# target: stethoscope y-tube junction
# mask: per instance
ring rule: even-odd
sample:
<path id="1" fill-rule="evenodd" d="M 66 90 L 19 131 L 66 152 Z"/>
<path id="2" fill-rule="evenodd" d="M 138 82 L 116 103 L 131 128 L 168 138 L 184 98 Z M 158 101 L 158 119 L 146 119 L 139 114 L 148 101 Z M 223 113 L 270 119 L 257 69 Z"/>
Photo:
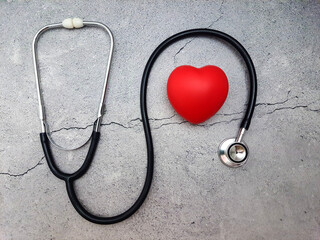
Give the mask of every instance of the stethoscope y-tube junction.
<path id="1" fill-rule="evenodd" d="M 99 224 L 112 224 L 117 223 L 126 219 L 136 212 L 140 207 L 143 203 L 147 195 L 151 185 L 153 169 L 153 164 L 150 162 L 148 165 L 147 181 L 146 181 L 142 192 L 137 200 L 132 207 L 127 210 L 121 214 L 115 216 L 109 217 L 103 217 L 94 215 L 86 210 L 80 202 L 77 197 L 74 187 L 74 182 L 85 174 L 89 168 L 92 162 L 100 137 L 100 133 L 93 130 L 91 137 L 91 141 L 88 153 L 82 166 L 75 172 L 71 174 L 65 173 L 60 170 L 55 163 L 51 150 L 49 141 L 46 133 L 41 133 L 40 137 L 44 153 L 49 167 L 53 174 L 58 178 L 65 181 L 68 195 L 72 204 L 78 213 L 87 220 L 94 223 Z"/>

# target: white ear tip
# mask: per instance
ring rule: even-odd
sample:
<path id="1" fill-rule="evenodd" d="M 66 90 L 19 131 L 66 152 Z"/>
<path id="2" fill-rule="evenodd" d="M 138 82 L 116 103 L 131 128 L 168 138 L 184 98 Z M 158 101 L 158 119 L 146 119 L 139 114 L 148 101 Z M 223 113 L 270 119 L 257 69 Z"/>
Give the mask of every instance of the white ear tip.
<path id="1" fill-rule="evenodd" d="M 62 25 L 64 28 L 72 29 L 74 27 L 73 24 L 73 20 L 70 18 L 66 18 L 68 19 L 63 20 Z"/>
<path id="2" fill-rule="evenodd" d="M 84 26 L 83 21 L 81 18 L 73 18 L 72 23 L 73 23 L 73 27 L 76 28 L 82 28 Z"/>

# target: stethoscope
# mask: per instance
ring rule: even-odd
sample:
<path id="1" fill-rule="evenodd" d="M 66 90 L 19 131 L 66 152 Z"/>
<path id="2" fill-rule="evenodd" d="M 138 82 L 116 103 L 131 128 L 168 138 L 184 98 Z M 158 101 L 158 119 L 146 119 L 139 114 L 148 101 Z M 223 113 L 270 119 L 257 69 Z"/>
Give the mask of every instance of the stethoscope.
<path id="1" fill-rule="evenodd" d="M 104 111 L 107 86 L 113 50 L 114 39 L 110 30 L 106 25 L 93 21 L 83 21 L 78 18 L 64 20 L 62 23 L 46 25 L 37 32 L 34 38 L 32 46 L 34 67 L 38 98 L 41 127 L 40 139 L 45 156 L 49 167 L 53 174 L 58 178 L 65 181 L 68 195 L 73 206 L 80 215 L 89 221 L 99 224 L 113 224 L 124 220 L 136 212 L 143 203 L 146 198 L 150 188 L 153 176 L 154 162 L 154 156 L 153 145 L 147 110 L 147 86 L 150 73 L 153 65 L 160 54 L 170 45 L 181 39 L 197 35 L 217 37 L 229 43 L 240 53 L 244 60 L 248 69 L 250 84 L 250 90 L 246 113 L 241 123 L 239 132 L 236 138 L 225 139 L 220 145 L 218 153 L 221 160 L 224 164 L 230 167 L 237 167 L 241 166 L 247 161 L 249 149 L 242 139 L 245 132 L 249 128 L 256 101 L 257 87 L 257 83 L 254 65 L 249 55 L 243 46 L 236 40 L 230 36 L 222 32 L 210 29 L 194 29 L 181 32 L 170 37 L 161 43 L 154 51 L 150 57 L 145 67 L 142 78 L 140 94 L 140 104 L 142 120 L 145 134 L 147 149 L 147 171 L 144 185 L 139 196 L 133 205 L 128 209 L 119 215 L 108 217 L 96 216 L 86 210 L 78 199 L 74 187 L 74 182 L 85 174 L 89 168 L 94 156 L 100 137 L 100 128 Z M 45 109 L 41 89 L 39 78 L 39 72 L 37 52 L 37 44 L 40 37 L 43 33 L 51 29 L 62 28 L 81 28 L 85 26 L 92 27 L 99 27 L 107 32 L 111 40 L 110 51 L 105 76 L 102 94 L 99 105 L 97 117 L 93 125 L 93 131 L 88 141 L 80 146 L 72 149 L 60 146 L 53 141 L 50 135 L 49 125 L 46 121 Z M 65 150 L 73 150 L 83 146 L 88 142 L 90 142 L 88 153 L 82 165 L 78 170 L 71 174 L 62 172 L 55 163 L 51 148 L 51 144 Z"/>

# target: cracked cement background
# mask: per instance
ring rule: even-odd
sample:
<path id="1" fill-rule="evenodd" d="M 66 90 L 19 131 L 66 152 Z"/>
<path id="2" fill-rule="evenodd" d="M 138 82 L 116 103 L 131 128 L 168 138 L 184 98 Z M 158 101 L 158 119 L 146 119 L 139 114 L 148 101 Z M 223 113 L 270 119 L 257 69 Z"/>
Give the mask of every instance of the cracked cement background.
<path id="1" fill-rule="evenodd" d="M 0 239 L 216 239 L 304 239 L 320 239 L 320 159 L 319 154 L 320 132 L 320 84 L 319 80 L 320 64 L 320 5 L 319 1 L 177 1 L 14 1 L 0 1 L 0 57 Z M 257 105 L 250 130 L 244 137 L 251 151 L 248 164 L 239 169 L 230 169 L 222 164 L 216 154 L 218 145 L 223 139 L 235 136 L 244 113 L 247 90 L 247 76 L 242 59 L 231 47 L 216 39 L 204 38 L 191 38 L 180 41 L 166 50 L 157 60 L 150 77 L 148 91 L 148 110 L 154 143 L 155 157 L 155 172 L 152 187 L 147 199 L 138 212 L 124 222 L 108 226 L 95 225 L 85 220 L 76 213 L 67 196 L 64 183 L 50 172 L 45 161 L 39 140 L 40 125 L 31 51 L 31 43 L 36 31 L 44 25 L 74 16 L 103 22 L 112 29 L 115 39 L 115 49 L 107 95 L 106 112 L 101 130 L 102 135 L 96 156 L 88 173 L 76 183 L 76 189 L 82 203 L 93 213 L 108 216 L 118 214 L 130 207 L 138 196 L 144 182 L 146 166 L 146 148 L 139 107 L 140 82 L 147 59 L 158 44 L 173 34 L 187 29 L 205 27 L 224 31 L 239 40 L 249 52 L 256 67 L 258 82 Z M 38 43 L 42 86 L 48 121 L 54 140 L 63 145 L 76 146 L 84 142 L 90 135 L 97 110 L 110 43 L 108 37 L 102 30 L 90 28 L 75 31 L 57 30 L 45 33 Z M 205 123 L 195 126 L 184 121 L 171 107 L 166 97 L 166 81 L 173 68 L 186 64 L 200 67 L 209 64 L 223 68 L 231 84 L 227 101 L 217 114 Z M 59 167 L 70 173 L 80 168 L 87 147 L 74 152 L 54 151 Z"/>

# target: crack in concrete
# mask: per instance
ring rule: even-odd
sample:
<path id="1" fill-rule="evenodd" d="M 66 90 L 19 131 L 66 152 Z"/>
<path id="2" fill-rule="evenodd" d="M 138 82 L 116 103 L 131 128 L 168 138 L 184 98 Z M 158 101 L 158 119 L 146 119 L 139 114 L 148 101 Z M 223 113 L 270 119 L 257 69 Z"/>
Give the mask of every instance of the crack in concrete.
<path id="1" fill-rule="evenodd" d="M 267 112 L 263 115 L 269 115 L 277 111 L 289 109 L 291 109 L 304 108 L 308 110 L 309 111 L 316 112 L 320 112 L 320 109 L 310 109 L 308 105 L 296 105 L 298 106 L 288 107 L 276 108 L 269 112 Z"/>
<path id="2" fill-rule="evenodd" d="M 271 106 L 276 105 L 283 104 L 287 102 L 292 99 L 298 98 L 298 96 L 296 96 L 289 98 L 289 96 L 291 92 L 291 91 L 290 89 L 287 93 L 287 96 L 285 100 L 277 102 L 271 103 L 256 103 L 255 107 L 256 106 Z"/>
<path id="3" fill-rule="evenodd" d="M 12 177 L 21 177 L 27 174 L 31 171 L 37 167 L 41 165 L 43 165 L 42 161 L 45 157 L 43 156 L 37 164 L 30 168 L 29 168 L 25 171 L 24 172 L 15 174 L 7 172 L 0 172 L 0 175 L 6 175 Z"/>
<path id="4" fill-rule="evenodd" d="M 243 110 L 239 112 L 229 113 L 221 113 L 220 114 L 218 113 L 214 115 L 221 116 L 228 116 L 237 115 L 245 112 L 245 110 Z"/>
<path id="5" fill-rule="evenodd" d="M 210 24 L 207 28 L 209 28 L 213 25 L 219 21 L 220 21 L 223 16 L 224 13 L 222 12 L 222 8 L 225 2 L 225 0 L 222 0 L 222 1 L 218 10 L 218 11 L 220 14 L 220 16 Z"/>
<path id="6" fill-rule="evenodd" d="M 264 113 L 263 116 L 265 115 L 269 115 L 277 111 L 284 110 L 286 110 L 291 109 L 291 110 L 299 108 L 303 108 L 309 110 L 307 111 L 318 112 L 320 111 L 320 109 L 310 109 L 309 106 L 317 102 L 319 100 L 314 100 L 316 101 L 311 102 L 306 105 L 297 105 L 293 106 L 281 107 L 276 108 L 271 111 Z M 277 102 L 271 103 L 259 103 L 255 105 L 258 106 L 271 106 L 280 105 L 284 104 L 290 100 L 299 98 L 298 96 L 290 97 L 292 98 L 289 97 L 291 90 L 289 90 L 287 94 L 287 98 L 285 100 Z"/>
<path id="7" fill-rule="evenodd" d="M 291 109 L 291 110 L 299 108 L 303 108 L 309 110 L 307 111 L 318 112 L 320 111 L 320 109 L 311 109 L 310 110 L 309 105 L 311 105 L 318 101 L 318 100 L 315 101 L 311 102 L 306 105 L 297 105 L 293 106 L 281 107 L 276 108 L 271 111 L 265 113 L 261 116 L 268 115 L 269 115 L 277 111 L 284 110 L 286 110 Z M 290 97 L 289 98 L 291 91 L 290 89 L 287 93 L 287 96 L 285 100 L 277 102 L 271 103 L 257 103 L 256 106 L 271 106 L 280 105 L 284 104 L 293 99 L 297 99 L 300 97 L 296 96 Z"/>
<path id="8" fill-rule="evenodd" d="M 184 121 L 178 122 L 171 122 L 162 124 L 159 126 L 154 128 L 154 129 L 158 129 L 164 126 L 173 125 L 179 125 L 189 122 L 185 120 Z"/>
<path id="9" fill-rule="evenodd" d="M 218 124 L 225 123 L 230 123 L 234 121 L 236 121 L 241 119 L 243 118 L 234 118 L 230 120 L 227 120 L 219 121 L 207 124 L 199 124 L 197 125 L 193 124 L 193 126 L 198 127 L 210 127 Z M 162 124 L 159 126 L 154 128 L 154 129 L 158 129 L 164 126 L 173 125 L 180 125 L 186 123 L 188 123 L 188 121 L 184 120 L 185 121 L 177 122 L 171 122 Z"/>
<path id="10" fill-rule="evenodd" d="M 209 28 L 219 21 L 220 21 L 223 16 L 222 8 L 225 2 L 225 0 L 222 0 L 222 1 L 218 10 L 218 11 L 220 14 L 221 15 L 217 18 L 206 27 L 207 29 Z M 176 63 L 176 58 L 179 53 L 189 44 L 196 38 L 194 36 L 193 38 L 186 42 L 175 54 L 173 58 L 174 59 L 174 63 Z"/>
<path id="11" fill-rule="evenodd" d="M 299 98 L 298 96 L 288 97 L 290 96 L 291 90 L 290 89 L 287 93 L 287 96 L 285 100 L 277 102 L 269 103 L 256 103 L 255 107 L 262 106 L 271 106 L 280 105 L 285 103 L 293 99 L 295 99 Z M 215 115 L 222 116 L 229 116 L 241 114 L 245 112 L 245 110 L 242 110 L 242 111 L 231 113 L 218 113 Z M 309 104 L 315 103 L 313 102 Z"/>
<path id="12" fill-rule="evenodd" d="M 113 122 L 105 123 L 101 123 L 101 126 L 109 126 L 115 124 L 113 125 L 117 125 L 126 129 L 131 128 L 133 127 L 123 125 L 123 124 L 117 122 L 111 121 Z"/>
<path id="13" fill-rule="evenodd" d="M 129 129 L 137 127 L 137 125 L 132 125 L 130 124 L 136 121 L 142 122 L 142 119 L 138 117 L 138 118 L 131 119 L 127 124 L 123 124 L 118 122 L 113 121 L 106 123 L 102 123 L 101 126 L 105 126 L 116 125 L 126 129 Z M 304 108 L 308 109 L 309 111 L 318 112 L 319 112 L 319 109 L 311 109 L 307 106 L 316 102 L 315 100 L 314 102 L 310 103 L 307 105 L 301 105 L 284 107 L 276 108 L 269 112 L 264 113 L 263 115 L 268 115 L 273 113 L 277 111 L 289 109 Z M 282 101 L 270 103 L 257 103 L 256 105 L 257 107 L 262 106 L 270 106 L 281 105 L 286 103 L 292 99 L 298 98 L 298 96 L 295 96 L 290 98 L 289 96 L 291 91 L 288 91 L 286 99 Z M 242 119 L 240 118 L 234 118 L 230 120 L 226 120 L 215 122 L 208 124 L 200 124 L 196 126 L 207 127 L 208 127 L 223 123 L 229 123 L 238 120 Z M 83 127 L 65 127 L 52 131 L 52 133 L 55 133 L 64 130 L 73 130 L 71 129 L 82 130 L 86 129 L 94 124 L 90 124 Z M 159 126 L 152 128 L 155 129 L 159 129 L 164 126 L 173 125 L 180 125 L 188 122 L 185 120 L 178 122 L 170 122 L 164 123 Z M 158 121 L 169 120 L 176 116 L 177 115 L 176 113 L 172 115 L 172 116 L 160 118 L 149 118 L 149 121 L 157 122 Z M 241 114 L 245 112 L 245 110 L 240 111 L 232 113 L 225 113 L 217 114 L 215 115 L 224 116 L 231 116 Z"/>
<path id="14" fill-rule="evenodd" d="M 173 115 L 169 117 L 159 118 L 148 118 L 149 121 L 159 121 L 172 119 L 172 118 L 178 114 L 174 113 Z M 140 118 L 133 118 L 135 119 L 131 119 L 128 123 L 130 124 L 132 122 L 137 121 L 142 122 L 142 119 Z"/>
<path id="15" fill-rule="evenodd" d="M 113 121 L 106 123 L 102 123 L 101 126 L 104 126 L 117 125 L 126 129 L 133 128 L 137 125 L 131 126 L 130 127 L 130 123 L 137 121 L 142 122 L 142 119 L 140 118 L 133 118 L 135 119 L 131 119 L 128 123 L 127 126 L 121 123 Z M 64 130 L 68 131 L 69 130 L 84 130 L 88 128 L 89 127 L 93 126 L 93 124 L 90 124 L 83 127 L 64 127 L 51 131 L 51 133 L 55 133 Z M 149 121 L 160 121 L 172 119 L 173 117 L 177 115 L 176 113 L 169 117 L 159 118 L 149 118 Z"/>
<path id="16" fill-rule="evenodd" d="M 84 130 L 91 126 L 93 126 L 93 124 L 89 124 L 89 125 L 84 126 L 86 127 L 75 127 L 77 126 L 73 127 L 64 127 L 51 131 L 51 133 L 55 133 L 63 130 L 69 131 L 67 130 L 73 130 L 75 129 L 80 130 Z"/>
<path id="17" fill-rule="evenodd" d="M 199 126 L 209 127 L 219 124 L 223 123 L 227 123 L 227 124 L 232 122 L 235 121 L 242 119 L 243 118 L 234 118 L 230 120 L 227 120 L 215 122 L 208 124 L 201 125 Z"/>
<path id="18" fill-rule="evenodd" d="M 126 129 L 128 129 L 136 127 L 137 125 L 130 126 L 132 125 L 130 124 L 136 121 L 142 122 L 142 119 L 138 117 L 138 118 L 131 119 L 127 124 L 127 125 L 117 122 L 113 121 L 106 123 L 102 123 L 101 126 L 104 126 L 117 125 Z M 290 97 L 291 90 L 287 91 L 287 96 L 285 100 L 277 102 L 269 103 L 265 103 L 261 102 L 256 104 L 256 107 L 261 106 L 272 106 L 284 104 L 293 99 L 297 99 L 299 97 L 297 96 Z M 92 123 L 82 127 L 63 127 L 52 131 L 51 133 L 55 133 L 64 130 L 68 131 L 69 130 L 84 130 L 94 125 Z M 149 118 L 149 121 L 155 121 L 153 122 L 167 120 L 171 119 L 177 115 L 176 113 L 172 115 L 172 116 L 160 118 Z M 231 116 L 241 114 L 245 112 L 245 110 L 240 111 L 232 113 L 218 113 L 215 115 L 222 116 Z M 266 114 L 270 114 L 276 111 L 277 111 L 285 109 L 292 109 L 304 107 L 308 107 L 303 105 L 302 106 L 298 106 L 279 108 L 273 110 L 273 111 L 265 113 Z M 161 124 L 159 127 L 155 127 L 154 129 L 158 129 L 162 127 L 162 126 L 173 125 L 179 125 L 184 123 L 187 121 L 183 121 L 181 122 L 174 122 Z M 211 123 L 211 125 L 209 124 L 211 126 L 224 122 L 227 123 L 230 121 L 221 121 L 219 122 Z M 314 110 L 310 109 L 308 110 L 317 112 L 319 110 Z M 311 104 L 315 102 L 310 103 Z M 200 125 L 203 126 L 205 125 Z"/>
<path id="19" fill-rule="evenodd" d="M 173 58 L 174 58 L 174 63 L 176 63 L 176 58 L 179 53 L 190 43 L 196 38 L 194 36 L 193 38 L 186 42 L 175 54 Z"/>
<path id="20" fill-rule="evenodd" d="M 264 115 L 268 115 L 272 114 L 277 111 L 301 108 L 314 112 L 320 112 L 320 108 L 318 109 L 310 109 L 308 106 L 318 101 L 317 100 L 305 105 L 300 105 L 284 107 L 280 107 L 276 108 L 269 112 L 264 113 Z M 7 172 L 0 172 L 0 175 L 6 175 L 12 177 L 20 177 L 25 175 L 37 167 L 43 164 L 42 161 L 44 159 L 44 155 L 38 163 L 34 166 L 21 173 L 14 174 Z M 130 123 L 137 121 L 142 122 L 141 118 L 134 118 L 129 121 L 127 127 L 123 124 L 117 122 L 111 121 L 113 122 L 105 123 L 101 124 L 101 126 L 117 125 L 126 129 L 133 128 L 138 125 L 130 126 Z M 233 118 L 229 120 L 224 120 L 211 123 L 195 125 L 192 126 L 199 127 L 210 127 L 215 125 L 224 123 L 228 124 L 235 121 L 241 120 L 243 118 Z M 255 106 L 269 106 L 280 105 L 285 103 L 294 98 L 298 98 L 298 96 L 293 97 L 289 99 L 290 91 L 288 91 L 286 99 L 282 101 L 271 103 L 259 103 Z M 164 123 L 157 127 L 154 127 L 154 130 L 159 129 L 165 126 L 172 125 L 179 125 L 189 122 L 184 120 L 179 122 L 172 122 Z M 84 127 L 64 127 L 60 129 L 55 130 L 52 132 L 57 132 L 63 130 L 68 130 L 73 129 L 82 130 L 94 125 L 90 124 Z M 160 118 L 149 118 L 150 121 L 158 121 L 169 120 L 176 116 L 176 113 L 171 116 Z M 220 114 L 218 114 L 224 116 L 229 116 L 239 114 L 244 112 L 244 110 L 240 112 Z"/>
<path id="21" fill-rule="evenodd" d="M 169 117 L 159 118 L 149 118 L 149 120 L 154 121 L 158 121 L 171 119 L 178 114 L 174 113 L 173 115 Z"/>

